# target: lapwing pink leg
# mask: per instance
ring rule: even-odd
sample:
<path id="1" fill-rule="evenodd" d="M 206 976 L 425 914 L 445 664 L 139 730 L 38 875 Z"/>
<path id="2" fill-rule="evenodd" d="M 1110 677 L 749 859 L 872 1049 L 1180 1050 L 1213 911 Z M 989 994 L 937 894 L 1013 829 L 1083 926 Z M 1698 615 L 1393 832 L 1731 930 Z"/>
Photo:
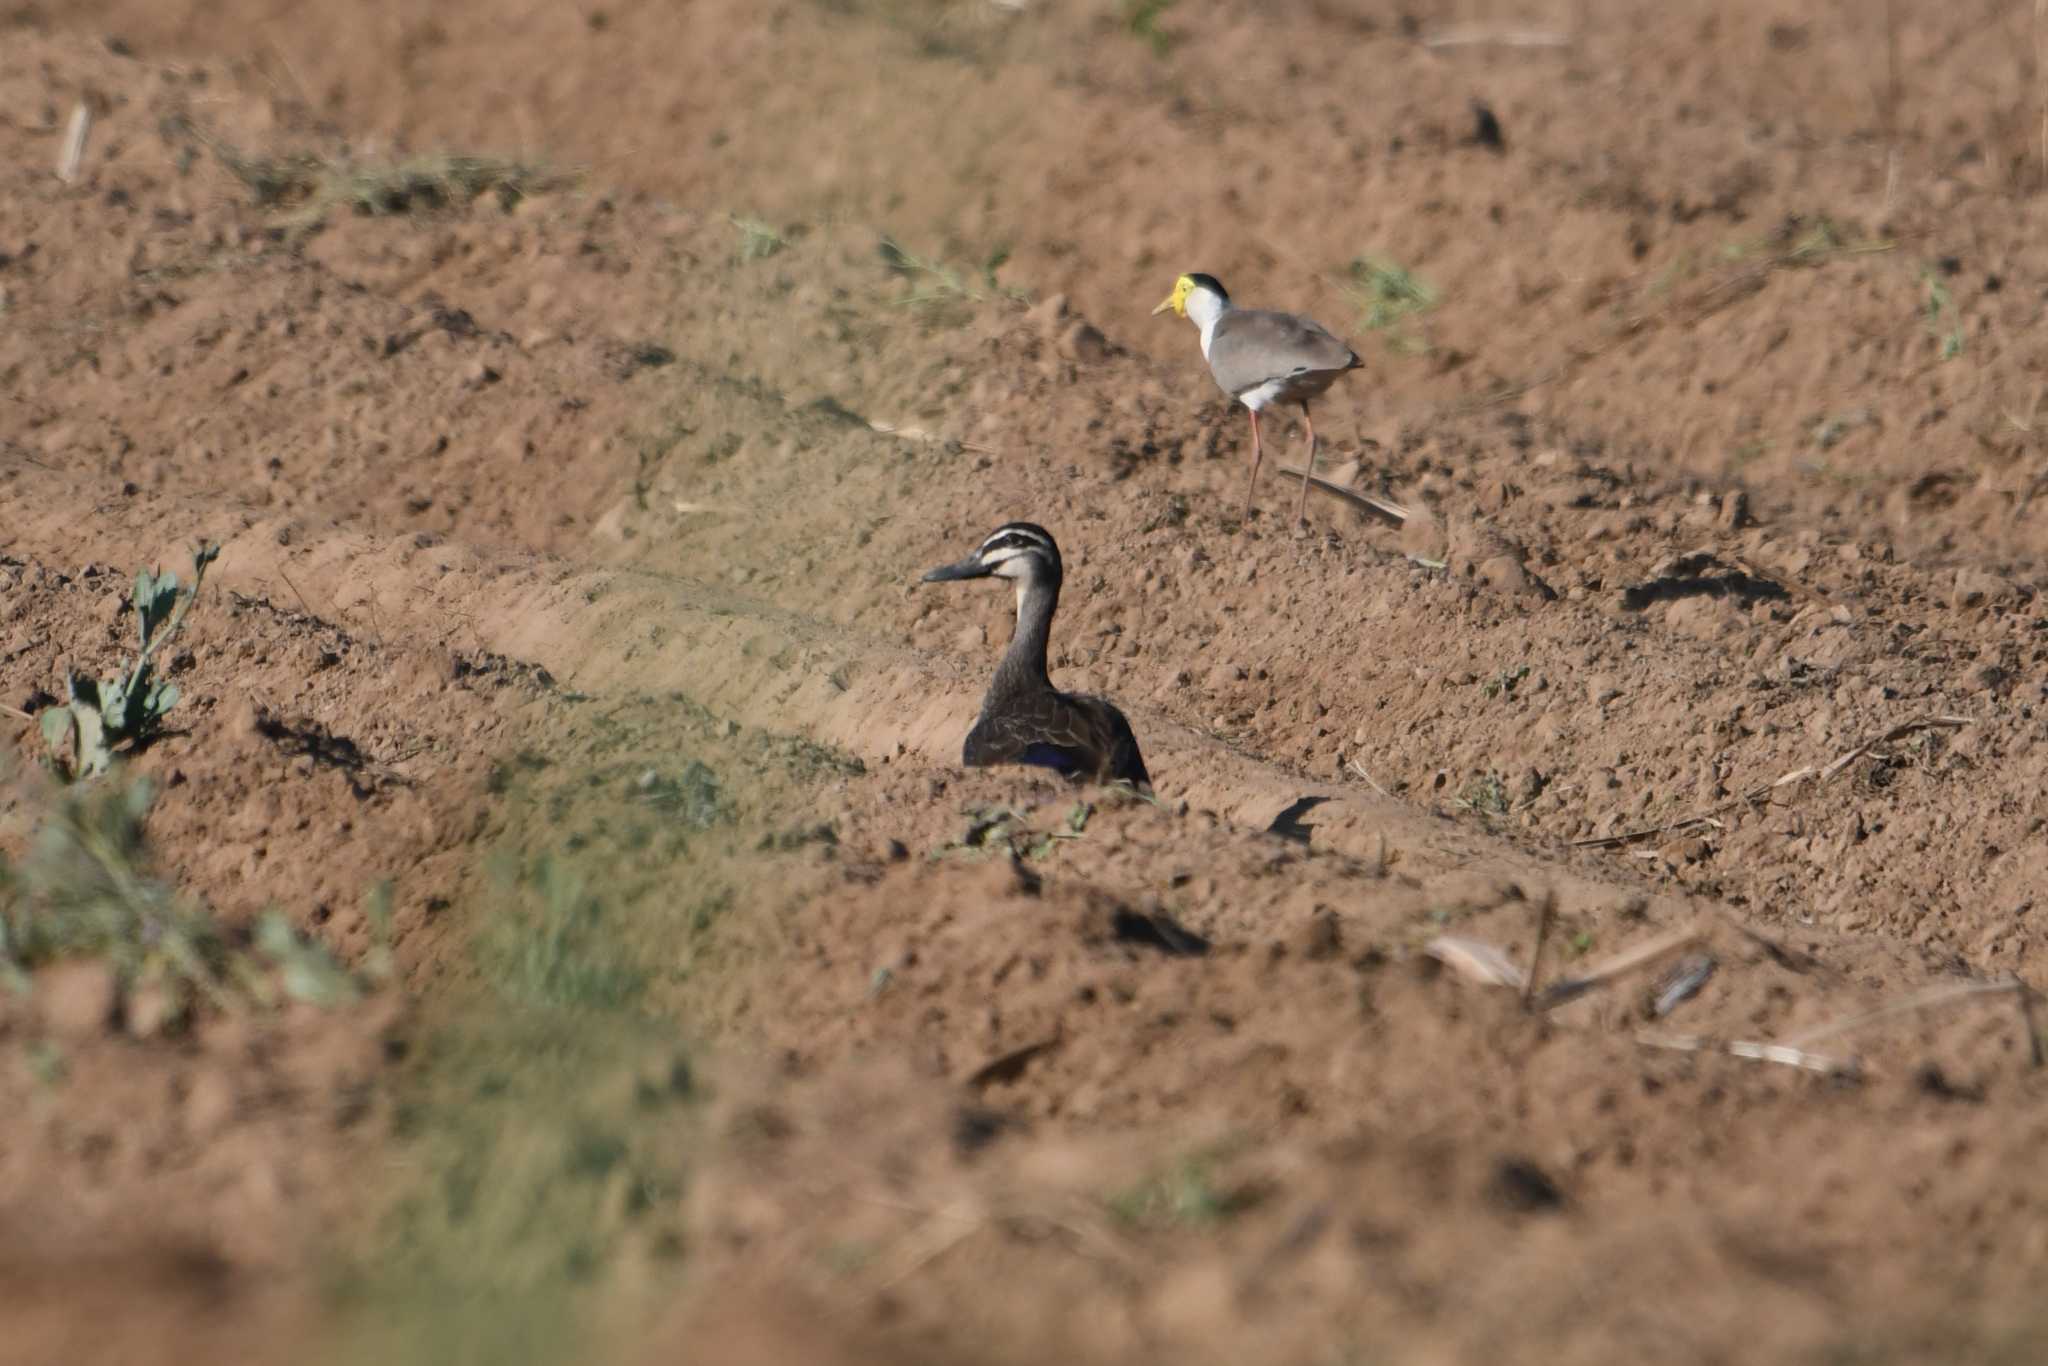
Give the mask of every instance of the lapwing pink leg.
<path id="1" fill-rule="evenodd" d="M 1303 480 L 1297 508 L 1297 523 L 1305 523 L 1305 505 L 1314 469 L 1317 451 L 1317 440 L 1309 413 L 1308 405 L 1304 401 L 1302 405 L 1309 443 Z"/>
<path id="2" fill-rule="evenodd" d="M 1257 478 L 1262 460 L 1262 451 L 1258 409 L 1247 408 L 1250 415 L 1252 438 L 1252 456 L 1250 473 L 1247 489 L 1243 522 L 1247 527 L 1250 523 Z"/>

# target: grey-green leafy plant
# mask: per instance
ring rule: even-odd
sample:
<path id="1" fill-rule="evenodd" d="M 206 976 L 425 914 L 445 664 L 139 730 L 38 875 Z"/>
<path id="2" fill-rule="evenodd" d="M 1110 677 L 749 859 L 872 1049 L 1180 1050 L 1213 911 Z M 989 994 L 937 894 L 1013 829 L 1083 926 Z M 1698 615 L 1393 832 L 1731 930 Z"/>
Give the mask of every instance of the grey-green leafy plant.
<path id="1" fill-rule="evenodd" d="M 320 1006 L 344 1004 L 360 996 L 362 983 L 318 945 L 300 938 L 282 914 L 273 910 L 258 921 L 253 954 L 235 947 L 205 907 L 188 902 L 152 872 L 143 826 L 155 793 L 147 780 L 61 788 L 30 842 L 28 856 L 18 869 L 0 862 L 0 984 L 26 990 L 33 968 L 70 956 L 98 957 L 108 962 L 122 991 L 150 982 L 166 992 L 171 1018 L 181 1017 L 195 1004 L 272 1006 L 282 997 Z"/>
<path id="2" fill-rule="evenodd" d="M 193 583 L 182 593 L 176 573 L 139 571 L 130 605 L 137 619 L 139 653 L 126 667 L 102 679 L 82 678 L 67 668 L 67 700 L 40 712 L 40 730 L 60 771 L 66 770 L 65 749 L 70 749 L 67 777 L 94 777 L 107 771 L 118 748 L 135 748 L 161 733 L 165 718 L 181 697 L 178 685 L 158 675 L 153 658 L 179 631 L 202 586 L 206 569 L 220 553 L 218 544 L 205 544 L 195 553 Z"/>
<path id="3" fill-rule="evenodd" d="M 1938 340 L 1940 360 L 1947 361 L 1959 357 L 1965 349 L 1965 333 L 1959 313 L 1956 309 L 1950 289 L 1936 274 L 1928 272 L 1922 276 L 1928 290 L 1923 310 L 1929 331 Z"/>
<path id="4" fill-rule="evenodd" d="M 1511 669 L 1504 669 L 1494 678 L 1486 682 L 1482 689 L 1485 697 L 1492 699 L 1505 695 L 1512 697 L 1520 683 L 1531 674 L 1531 667 L 1525 663 Z"/>
<path id="5" fill-rule="evenodd" d="M 977 279 L 944 262 L 915 255 L 892 238 L 883 236 L 877 249 L 888 271 L 911 283 L 911 290 L 897 301 L 901 306 L 940 309 L 982 302 L 997 298 L 1019 301 L 1027 299 L 1026 291 L 999 283 L 998 274 L 1011 255 L 1008 245 L 998 245 L 984 260 L 975 273 Z"/>
<path id="6" fill-rule="evenodd" d="M 1160 26 L 1160 21 L 1177 0 L 1125 0 L 1123 7 L 1123 19 L 1128 32 L 1149 44 L 1155 56 L 1164 58 L 1170 52 L 1174 38 Z"/>
<path id="7" fill-rule="evenodd" d="M 1244 1209 L 1249 1202 L 1243 1193 L 1226 1189 L 1219 1184 L 1213 1158 L 1205 1153 L 1181 1158 L 1130 1187 L 1112 1194 L 1106 1202 L 1110 1213 L 1122 1223 L 1137 1228 L 1200 1227 L 1214 1224 Z"/>
<path id="8" fill-rule="evenodd" d="M 740 235 L 738 250 L 739 259 L 744 262 L 767 259 L 781 252 L 788 244 L 784 234 L 763 220 L 751 217 L 735 215 L 730 217 L 731 224 Z"/>
<path id="9" fill-rule="evenodd" d="M 169 887 L 146 872 L 142 823 L 153 798 L 152 786 L 140 780 L 130 785 L 69 789 L 60 794 L 34 836 L 26 861 L 10 876 L 0 920 L 0 958 L 17 984 L 25 984 L 28 968 L 74 954 L 106 957 L 124 982 L 158 976 L 215 1001 L 225 1000 L 227 947 L 210 920 L 180 903 Z"/>
<path id="10" fill-rule="evenodd" d="M 1484 816 L 1504 816 L 1509 812 L 1510 804 L 1505 785 L 1498 773 L 1489 771 L 1472 779 L 1455 800 L 1455 805 L 1460 809 L 1474 812 Z"/>

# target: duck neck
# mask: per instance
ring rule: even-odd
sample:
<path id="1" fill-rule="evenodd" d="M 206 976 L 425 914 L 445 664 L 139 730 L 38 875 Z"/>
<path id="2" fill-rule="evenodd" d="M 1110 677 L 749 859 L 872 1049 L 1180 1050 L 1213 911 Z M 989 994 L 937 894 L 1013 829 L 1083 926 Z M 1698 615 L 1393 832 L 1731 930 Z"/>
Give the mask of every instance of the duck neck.
<path id="1" fill-rule="evenodd" d="M 1184 305 L 1187 317 L 1199 327 L 1201 345 L 1205 359 L 1209 353 L 1215 328 L 1219 320 L 1232 306 L 1227 298 L 1220 297 L 1207 289 L 1198 289 L 1189 294 Z"/>
<path id="2" fill-rule="evenodd" d="M 995 684 L 996 690 L 1020 690 L 1050 687 L 1047 659 L 1050 625 L 1057 605 L 1059 581 L 1035 575 L 1016 582 L 1017 614 L 1012 640 L 997 670 Z"/>

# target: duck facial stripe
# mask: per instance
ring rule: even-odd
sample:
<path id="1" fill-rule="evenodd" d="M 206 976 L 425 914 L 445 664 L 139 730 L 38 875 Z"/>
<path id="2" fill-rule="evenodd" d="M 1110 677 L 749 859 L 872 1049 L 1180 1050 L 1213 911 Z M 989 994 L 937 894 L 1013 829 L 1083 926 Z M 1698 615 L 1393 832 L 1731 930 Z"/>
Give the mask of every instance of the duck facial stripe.
<path id="1" fill-rule="evenodd" d="M 1036 557 L 1042 558 L 1044 553 L 1039 546 L 1016 546 L 1007 545 L 984 551 L 980 556 L 981 562 L 1002 577 L 1018 577 L 1023 571 L 1025 566 L 1020 562 Z"/>
<path id="2" fill-rule="evenodd" d="M 985 559 L 991 559 L 999 552 L 1023 553 L 1030 552 L 1055 553 L 1051 540 L 1042 533 L 1027 528 L 1005 527 L 990 535 L 984 542 L 978 553 Z"/>

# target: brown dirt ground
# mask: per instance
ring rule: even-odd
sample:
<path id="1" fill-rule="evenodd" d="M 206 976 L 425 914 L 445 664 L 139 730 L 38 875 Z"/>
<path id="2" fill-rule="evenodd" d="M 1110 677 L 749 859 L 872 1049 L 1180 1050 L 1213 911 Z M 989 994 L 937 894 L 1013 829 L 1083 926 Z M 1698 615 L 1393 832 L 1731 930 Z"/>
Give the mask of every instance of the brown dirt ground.
<path id="1" fill-rule="evenodd" d="M 594 1164 L 603 1274 L 574 1294 L 623 1359 L 1016 1361 L 2038 1361 L 2048 1085 L 2009 996 L 1900 1017 L 1816 1047 L 1857 1058 L 1861 1080 L 1643 1045 L 1645 1033 L 1777 1041 L 1930 988 L 2048 972 L 2048 430 L 2038 91 L 2031 4 L 1898 5 L 1896 88 L 1883 23 L 1851 3 L 1266 5 L 1186 0 L 1157 11 L 1160 51 L 1111 3 L 859 0 L 773 5 L 72 0 L 11 8 L 0 31 L 0 700 L 19 709 L 121 649 L 123 586 L 207 535 L 226 545 L 179 654 L 180 732 L 134 760 L 162 789 L 148 827 L 166 876 L 239 927 L 269 904 L 346 957 L 371 944 L 364 893 L 390 878 L 401 988 L 357 1011 L 211 1019 L 175 1040 L 115 1033 L 91 968 L 52 970 L 0 1017 L 0 1202 L 9 1361 L 293 1359 L 375 1298 L 335 1262 L 443 1244 L 495 1293 L 530 1292 L 531 1211 L 435 1221 L 405 1194 L 478 1131 L 540 1151 L 579 1115 L 646 1114 L 679 1045 L 710 1083 Z M 1068 563 L 1055 675 L 1126 706 L 1157 778 L 1158 806 L 956 767 L 959 742 L 1008 625 L 1001 593 L 915 582 L 1013 516 L 1051 526 Z M 1209 385 L 1187 324 L 1146 314 L 1183 268 L 1216 272 L 1246 301 L 1302 307 L 1355 338 L 1368 364 L 1320 407 L 1327 475 L 1417 509 L 1394 531 L 1320 495 L 1299 537 L 1278 475 L 1240 527 L 1245 421 Z M 255 203 L 212 147 L 266 154 L 512 153 L 583 173 L 573 190 L 380 215 Z M 638 993 L 618 1040 L 490 1009 L 522 979 L 495 937 L 525 905 L 496 870 L 551 852 L 604 894 L 586 999 L 630 963 Z M 1659 1022 L 1644 977 L 1537 1013 L 1418 952 L 1446 927 L 1528 958 L 1548 903 L 1547 978 L 1695 925 L 1718 962 L 1705 990 Z M 452 1058 L 481 1036 L 590 1087 L 572 1104 L 512 1078 L 445 1100 Z M 1412 269 L 1436 302 L 1380 332 L 1345 287 L 1363 256 Z M 77 183 L 50 174 L 72 108 L 97 115 Z M 901 278 L 877 249 L 884 235 L 953 273 Z M 1473 98 L 1497 112 L 1506 148 L 1475 144 Z M 1555 30 L 1561 47 L 1441 39 Z M 513 1188 L 524 1160 L 497 1151 L 481 1183 Z M 1731 800 L 1878 741 L 1835 771 Z M 1596 846 L 1712 809 L 1713 823 Z M 25 1060 L 56 1041 L 62 1081 Z"/>

